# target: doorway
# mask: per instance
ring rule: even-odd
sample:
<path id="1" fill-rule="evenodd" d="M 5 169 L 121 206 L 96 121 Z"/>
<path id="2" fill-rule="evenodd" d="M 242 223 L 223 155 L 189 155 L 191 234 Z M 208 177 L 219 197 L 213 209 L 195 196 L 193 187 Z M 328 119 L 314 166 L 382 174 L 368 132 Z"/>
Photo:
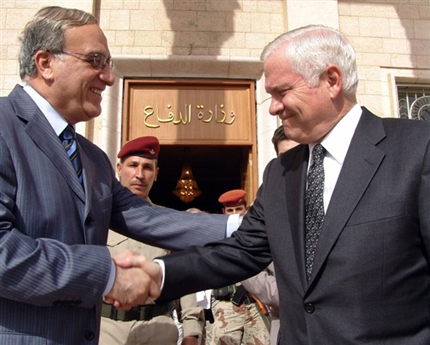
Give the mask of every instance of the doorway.
<path id="1" fill-rule="evenodd" d="M 161 145 L 158 164 L 160 169 L 157 180 L 154 184 L 149 195 L 153 203 L 178 210 L 185 210 L 192 207 L 195 207 L 210 213 L 222 213 L 222 208 L 218 201 L 218 197 L 223 193 L 229 190 L 234 189 L 245 188 L 247 171 L 249 170 L 248 164 L 251 146 L 230 146 L 226 145 L 222 146 L 204 145 Z M 176 186 L 178 180 L 181 175 L 183 164 L 186 159 L 190 163 L 193 175 L 202 194 L 188 203 L 184 203 L 172 192 Z"/>

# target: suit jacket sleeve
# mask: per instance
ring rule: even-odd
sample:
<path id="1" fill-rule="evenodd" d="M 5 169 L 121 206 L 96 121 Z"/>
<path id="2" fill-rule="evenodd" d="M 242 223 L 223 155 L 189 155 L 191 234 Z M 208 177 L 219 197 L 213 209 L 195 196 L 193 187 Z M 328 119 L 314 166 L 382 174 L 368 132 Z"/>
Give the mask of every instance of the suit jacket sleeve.
<path id="1" fill-rule="evenodd" d="M 192 245 L 203 245 L 208 242 L 218 240 L 224 238 L 226 233 L 226 226 L 228 217 L 224 215 L 200 213 L 190 213 L 182 211 L 178 211 L 164 207 L 150 205 L 146 201 L 130 192 L 128 189 L 123 187 L 118 181 L 114 181 L 113 189 L 112 210 L 110 228 L 115 231 L 125 236 L 150 245 L 167 249 L 174 251 L 182 250 Z"/>
<path id="2" fill-rule="evenodd" d="M 245 216 L 239 228 L 231 237 L 215 242 L 209 243 L 202 247 L 192 247 L 185 251 L 172 254 L 161 259 L 165 262 L 165 282 L 162 293 L 158 301 L 173 299 L 192 292 L 227 286 L 255 275 L 269 265 L 271 258 L 269 245 L 265 230 L 264 209 L 265 203 L 264 182 L 271 167 L 270 162 L 264 174 L 263 183 L 258 192 L 256 200 Z"/>

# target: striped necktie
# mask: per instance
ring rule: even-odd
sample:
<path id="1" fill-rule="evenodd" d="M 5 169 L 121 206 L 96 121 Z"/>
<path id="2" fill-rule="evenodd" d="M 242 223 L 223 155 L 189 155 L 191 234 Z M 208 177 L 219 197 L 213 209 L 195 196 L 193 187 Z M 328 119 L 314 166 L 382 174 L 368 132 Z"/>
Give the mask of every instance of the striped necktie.
<path id="1" fill-rule="evenodd" d="M 325 152 L 325 150 L 321 144 L 317 144 L 312 151 L 313 161 L 308 173 L 308 186 L 305 198 L 305 213 L 306 217 L 305 221 L 306 227 L 306 268 L 307 278 L 309 282 L 311 276 L 316 249 L 325 215 L 323 199 L 324 185 L 324 168 L 323 163 Z"/>
<path id="2" fill-rule="evenodd" d="M 82 185 L 83 182 L 82 169 L 82 165 L 79 154 L 76 138 L 75 129 L 69 124 L 64 131 L 60 134 L 60 138 L 65 149 L 70 159 L 75 170 L 79 180 Z"/>

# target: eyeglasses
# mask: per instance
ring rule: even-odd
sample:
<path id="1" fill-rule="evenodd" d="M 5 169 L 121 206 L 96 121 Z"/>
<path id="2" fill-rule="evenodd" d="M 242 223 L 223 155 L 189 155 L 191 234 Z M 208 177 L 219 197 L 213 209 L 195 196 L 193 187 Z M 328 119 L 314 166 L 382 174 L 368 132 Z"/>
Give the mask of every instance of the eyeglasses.
<path id="1" fill-rule="evenodd" d="M 104 69 L 107 64 L 112 70 L 113 66 L 113 62 L 111 58 L 107 58 L 103 55 L 98 53 L 93 53 L 87 54 L 72 52 L 65 50 L 64 50 L 60 53 L 64 54 L 71 55 L 84 61 L 89 63 L 92 67 L 97 68 Z M 79 58 L 79 56 L 84 56 L 87 58 Z"/>

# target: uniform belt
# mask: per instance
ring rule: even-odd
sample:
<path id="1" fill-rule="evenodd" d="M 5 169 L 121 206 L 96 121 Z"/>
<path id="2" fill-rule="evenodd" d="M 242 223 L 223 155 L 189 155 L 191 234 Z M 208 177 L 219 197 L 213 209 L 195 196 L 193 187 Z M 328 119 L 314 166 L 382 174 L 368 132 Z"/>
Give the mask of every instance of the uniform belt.
<path id="1" fill-rule="evenodd" d="M 231 301 L 231 300 L 234 295 L 233 293 L 231 293 L 221 296 L 214 296 L 215 300 L 224 301 Z"/>
<path id="2" fill-rule="evenodd" d="M 153 304 L 145 305 L 141 305 L 132 308 L 128 311 L 118 310 L 111 304 L 103 303 L 102 310 L 102 316 L 115 320 L 126 321 L 148 321 L 155 317 L 162 315 L 165 315 L 170 312 L 169 305 L 167 304 L 159 305 Z"/>
<path id="3" fill-rule="evenodd" d="M 236 291 L 236 286 L 234 285 L 230 285 L 225 287 L 213 290 L 213 295 L 216 300 L 225 301 L 230 301 L 234 295 Z"/>
<path id="4" fill-rule="evenodd" d="M 251 304 L 256 302 L 254 298 L 248 293 L 245 293 L 236 304 L 239 305 L 244 303 L 245 304 Z M 221 301 L 230 301 L 234 300 L 234 298 L 235 294 L 230 294 L 226 295 L 222 298 L 214 298 Z"/>
<path id="5" fill-rule="evenodd" d="M 241 305 L 239 304 L 251 304 L 256 302 L 254 298 L 248 293 L 244 294 L 246 295 L 243 295 L 239 302 L 235 304 Z M 220 299 L 217 300 L 228 301 L 232 301 L 234 298 L 234 294 L 229 294 L 231 295 L 227 295 L 226 298 Z"/>
<path id="6" fill-rule="evenodd" d="M 244 297 L 242 301 L 242 303 L 249 305 L 249 304 L 256 303 L 255 299 L 248 293 L 244 296 Z"/>

